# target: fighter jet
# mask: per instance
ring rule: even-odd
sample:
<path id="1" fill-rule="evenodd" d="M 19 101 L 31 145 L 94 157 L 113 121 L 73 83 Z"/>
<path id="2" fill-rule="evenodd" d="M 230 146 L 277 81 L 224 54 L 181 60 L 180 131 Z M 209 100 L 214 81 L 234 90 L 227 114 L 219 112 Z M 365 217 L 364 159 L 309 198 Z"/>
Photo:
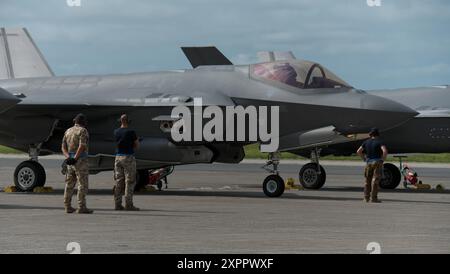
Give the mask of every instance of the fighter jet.
<path id="1" fill-rule="evenodd" d="M 147 183 L 149 170 L 165 167 L 199 163 L 240 163 L 245 156 L 243 146 L 253 143 L 260 143 L 262 147 L 267 141 L 259 135 L 255 139 L 248 135 L 238 138 L 208 140 L 204 137 L 178 141 L 173 138 L 173 131 L 182 133 L 187 129 L 182 126 L 174 130 L 175 124 L 188 118 L 198 121 L 196 114 L 196 103 L 201 99 L 202 109 L 212 105 L 226 110 L 230 107 L 236 107 L 260 109 L 276 107 L 279 111 L 276 140 L 278 148 L 270 153 L 266 167 L 270 175 L 263 181 L 263 192 L 270 197 L 278 197 L 284 193 L 284 182 L 278 171 L 278 152 L 306 148 L 315 148 L 323 145 L 357 140 L 374 126 L 386 130 L 399 126 L 414 117 L 418 112 L 397 102 L 372 95 L 351 86 L 323 66 L 315 62 L 298 60 L 291 54 L 268 52 L 268 61 L 249 65 L 233 65 L 216 47 L 187 47 L 181 48 L 194 68 L 171 71 L 111 75 L 55 76 L 26 29 L 0 29 L 0 111 L 0 144 L 29 153 L 30 160 L 19 163 L 14 173 L 15 185 L 24 192 L 45 184 L 46 173 L 39 161 L 39 156 L 60 153 L 61 140 L 65 130 L 71 126 L 73 117 L 82 111 L 89 119 L 88 129 L 90 133 L 89 152 L 91 173 L 112 170 L 115 151 L 113 131 L 118 126 L 117 119 L 122 113 L 127 113 L 132 122 L 132 126 L 141 138 L 141 145 L 136 155 L 140 185 Z M 174 116 L 173 109 L 182 106 L 192 111 L 192 117 Z M 222 129 L 225 135 L 234 135 L 239 126 L 229 126 L 228 121 Z M 325 174 L 318 164 L 313 163 L 314 173 Z M 250 121 L 250 117 L 232 117 L 233 121 Z M 243 123 L 248 133 L 255 123 Z M 208 119 L 203 116 L 200 120 L 203 126 Z M 270 120 L 273 115 L 269 114 L 265 120 Z M 268 125 L 273 132 L 276 126 Z"/>
<path id="2" fill-rule="evenodd" d="M 439 86 L 368 91 L 368 93 L 390 99 L 406 105 L 414 109 L 419 113 L 416 117 L 401 125 L 386 131 L 382 132 L 382 138 L 389 150 L 390 154 L 401 154 L 416 153 L 446 153 L 450 152 L 450 87 L 446 85 Z M 354 153 L 361 144 L 361 140 L 321 147 L 320 156 L 332 155 L 341 156 L 348 156 Z M 401 181 L 402 176 L 398 167 L 391 163 L 384 163 L 384 176 L 380 184 L 381 187 L 387 189 L 394 189 L 398 187 Z M 304 187 L 312 189 L 317 189 L 322 187 L 324 183 L 317 180 L 317 178 L 305 177 L 300 179 Z M 311 151 L 307 149 L 302 150 L 291 151 L 296 154 L 308 157 Z"/>

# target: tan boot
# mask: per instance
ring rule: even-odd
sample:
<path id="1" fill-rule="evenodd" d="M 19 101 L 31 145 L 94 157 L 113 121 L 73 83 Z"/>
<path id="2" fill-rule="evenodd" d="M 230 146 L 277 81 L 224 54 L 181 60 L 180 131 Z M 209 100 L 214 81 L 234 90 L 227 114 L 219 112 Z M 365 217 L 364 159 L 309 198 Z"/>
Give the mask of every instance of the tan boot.
<path id="1" fill-rule="evenodd" d="M 125 208 L 126 211 L 138 211 L 141 210 L 133 205 L 126 205 Z"/>
<path id="2" fill-rule="evenodd" d="M 65 207 L 65 213 L 70 214 L 76 211 L 76 209 L 71 206 L 67 206 L 69 207 Z"/>
<path id="3" fill-rule="evenodd" d="M 371 201 L 371 203 L 382 203 L 382 201 L 377 198 L 372 198 Z"/>
<path id="4" fill-rule="evenodd" d="M 126 209 L 120 204 L 116 204 L 115 207 L 116 212 L 117 211 L 122 211 Z"/>
<path id="5" fill-rule="evenodd" d="M 76 212 L 79 214 L 91 214 L 95 211 L 89 209 L 86 207 L 80 207 L 82 208 L 78 208 Z"/>

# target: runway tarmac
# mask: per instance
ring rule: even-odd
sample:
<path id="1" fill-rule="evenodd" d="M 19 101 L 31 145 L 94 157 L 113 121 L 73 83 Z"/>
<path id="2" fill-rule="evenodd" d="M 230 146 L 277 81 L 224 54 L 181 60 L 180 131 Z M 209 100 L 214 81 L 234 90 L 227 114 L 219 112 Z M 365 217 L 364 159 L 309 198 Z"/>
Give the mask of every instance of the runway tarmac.
<path id="1" fill-rule="evenodd" d="M 41 162 L 47 170 L 47 186 L 52 186 L 56 192 L 47 194 L 17 193 L 0 193 L 0 253 L 68 253 L 65 248 L 70 241 L 80 243 L 82 253 L 370 253 L 366 249 L 370 242 L 379 243 L 382 253 L 450 253 L 450 191 L 443 193 L 400 189 L 380 193 L 383 204 L 367 204 L 362 202 L 362 168 L 359 164 L 326 162 L 327 183 L 322 190 L 289 190 L 280 198 L 268 198 L 262 193 L 261 184 L 266 175 L 258 161 L 236 165 L 227 164 L 199 165 L 176 167 L 175 172 L 169 179 L 169 189 L 159 192 L 136 194 L 135 203 L 143 210 L 139 212 L 117 212 L 112 210 L 112 172 L 106 172 L 90 177 L 90 193 L 87 204 L 96 212 L 92 215 L 67 215 L 62 210 L 63 177 L 60 173 L 60 160 L 43 158 Z M 432 185 L 441 184 L 450 189 L 450 170 L 444 165 L 418 165 L 417 170 L 423 181 Z M 0 159 L 0 189 L 12 184 L 12 175 L 17 164 L 24 159 L 12 158 Z M 281 165 L 281 174 L 284 178 L 293 177 L 298 181 L 299 162 L 288 161 Z"/>

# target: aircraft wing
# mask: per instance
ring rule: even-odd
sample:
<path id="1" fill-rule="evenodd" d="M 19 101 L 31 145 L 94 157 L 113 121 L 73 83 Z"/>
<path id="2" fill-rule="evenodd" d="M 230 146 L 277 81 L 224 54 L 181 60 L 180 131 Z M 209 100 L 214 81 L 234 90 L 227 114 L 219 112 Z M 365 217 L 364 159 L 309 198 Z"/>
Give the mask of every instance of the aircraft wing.
<path id="1" fill-rule="evenodd" d="M 337 132 L 334 126 L 329 126 L 308 131 L 300 132 L 281 137 L 280 136 L 279 143 L 279 150 L 283 152 L 284 151 L 289 151 L 309 148 L 326 146 L 336 144 L 343 143 L 360 140 L 368 138 L 368 134 L 346 135 L 342 135 L 341 133 Z"/>

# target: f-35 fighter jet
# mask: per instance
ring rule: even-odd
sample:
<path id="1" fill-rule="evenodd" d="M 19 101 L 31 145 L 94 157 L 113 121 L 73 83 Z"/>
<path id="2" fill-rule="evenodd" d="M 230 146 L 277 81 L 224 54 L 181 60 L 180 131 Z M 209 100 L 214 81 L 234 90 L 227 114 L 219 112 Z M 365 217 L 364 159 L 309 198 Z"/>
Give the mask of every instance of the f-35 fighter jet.
<path id="1" fill-rule="evenodd" d="M 90 137 L 90 171 L 94 173 L 113 169 L 115 143 L 112 135 L 114 128 L 118 127 L 117 118 L 123 113 L 127 113 L 132 122 L 132 126 L 141 138 L 141 145 L 136 154 L 141 185 L 148 181 L 148 171 L 157 168 L 199 163 L 239 163 L 245 158 L 243 146 L 253 143 L 269 144 L 261 133 L 278 133 L 272 136 L 271 142 L 278 145 L 271 152 L 266 168 L 271 174 L 263 181 L 263 192 L 270 197 L 280 196 L 284 191 L 284 182 L 278 171 L 278 151 L 288 151 L 356 140 L 375 126 L 383 130 L 393 128 L 413 118 L 417 112 L 399 103 L 369 94 L 352 86 L 318 63 L 295 59 L 291 54 L 267 53 L 267 61 L 249 65 L 234 65 L 214 47 L 188 47 L 182 49 L 194 68 L 182 70 L 112 75 L 55 76 L 28 33 L 26 29 L 10 29 L 0 28 L 0 144 L 29 153 L 30 160 L 23 162 L 16 168 L 14 178 L 16 186 L 24 192 L 45 184 L 45 171 L 38 161 L 38 156 L 60 153 L 61 138 L 66 129 L 71 126 L 73 117 L 81 112 L 88 116 Z M 202 129 L 210 119 L 218 118 L 217 109 L 227 110 L 245 109 L 245 116 L 231 115 L 221 126 L 216 122 L 214 136 L 226 136 L 226 138 L 210 138 L 206 136 L 196 136 L 196 130 L 191 131 L 194 138 L 175 139 L 173 133 L 188 134 L 188 121 L 201 122 L 193 127 Z M 257 119 L 252 122 L 252 110 L 269 110 L 277 110 Z M 173 110 L 177 107 L 192 111 L 186 115 L 173 116 Z M 214 106 L 214 115 L 206 114 L 206 108 Z M 256 136 L 251 133 L 255 125 L 259 130 Z M 324 173 L 316 162 L 317 173 Z M 266 126 L 261 122 L 276 121 Z M 198 113 L 199 101 L 202 112 Z M 238 135 L 243 128 L 245 134 Z"/>

